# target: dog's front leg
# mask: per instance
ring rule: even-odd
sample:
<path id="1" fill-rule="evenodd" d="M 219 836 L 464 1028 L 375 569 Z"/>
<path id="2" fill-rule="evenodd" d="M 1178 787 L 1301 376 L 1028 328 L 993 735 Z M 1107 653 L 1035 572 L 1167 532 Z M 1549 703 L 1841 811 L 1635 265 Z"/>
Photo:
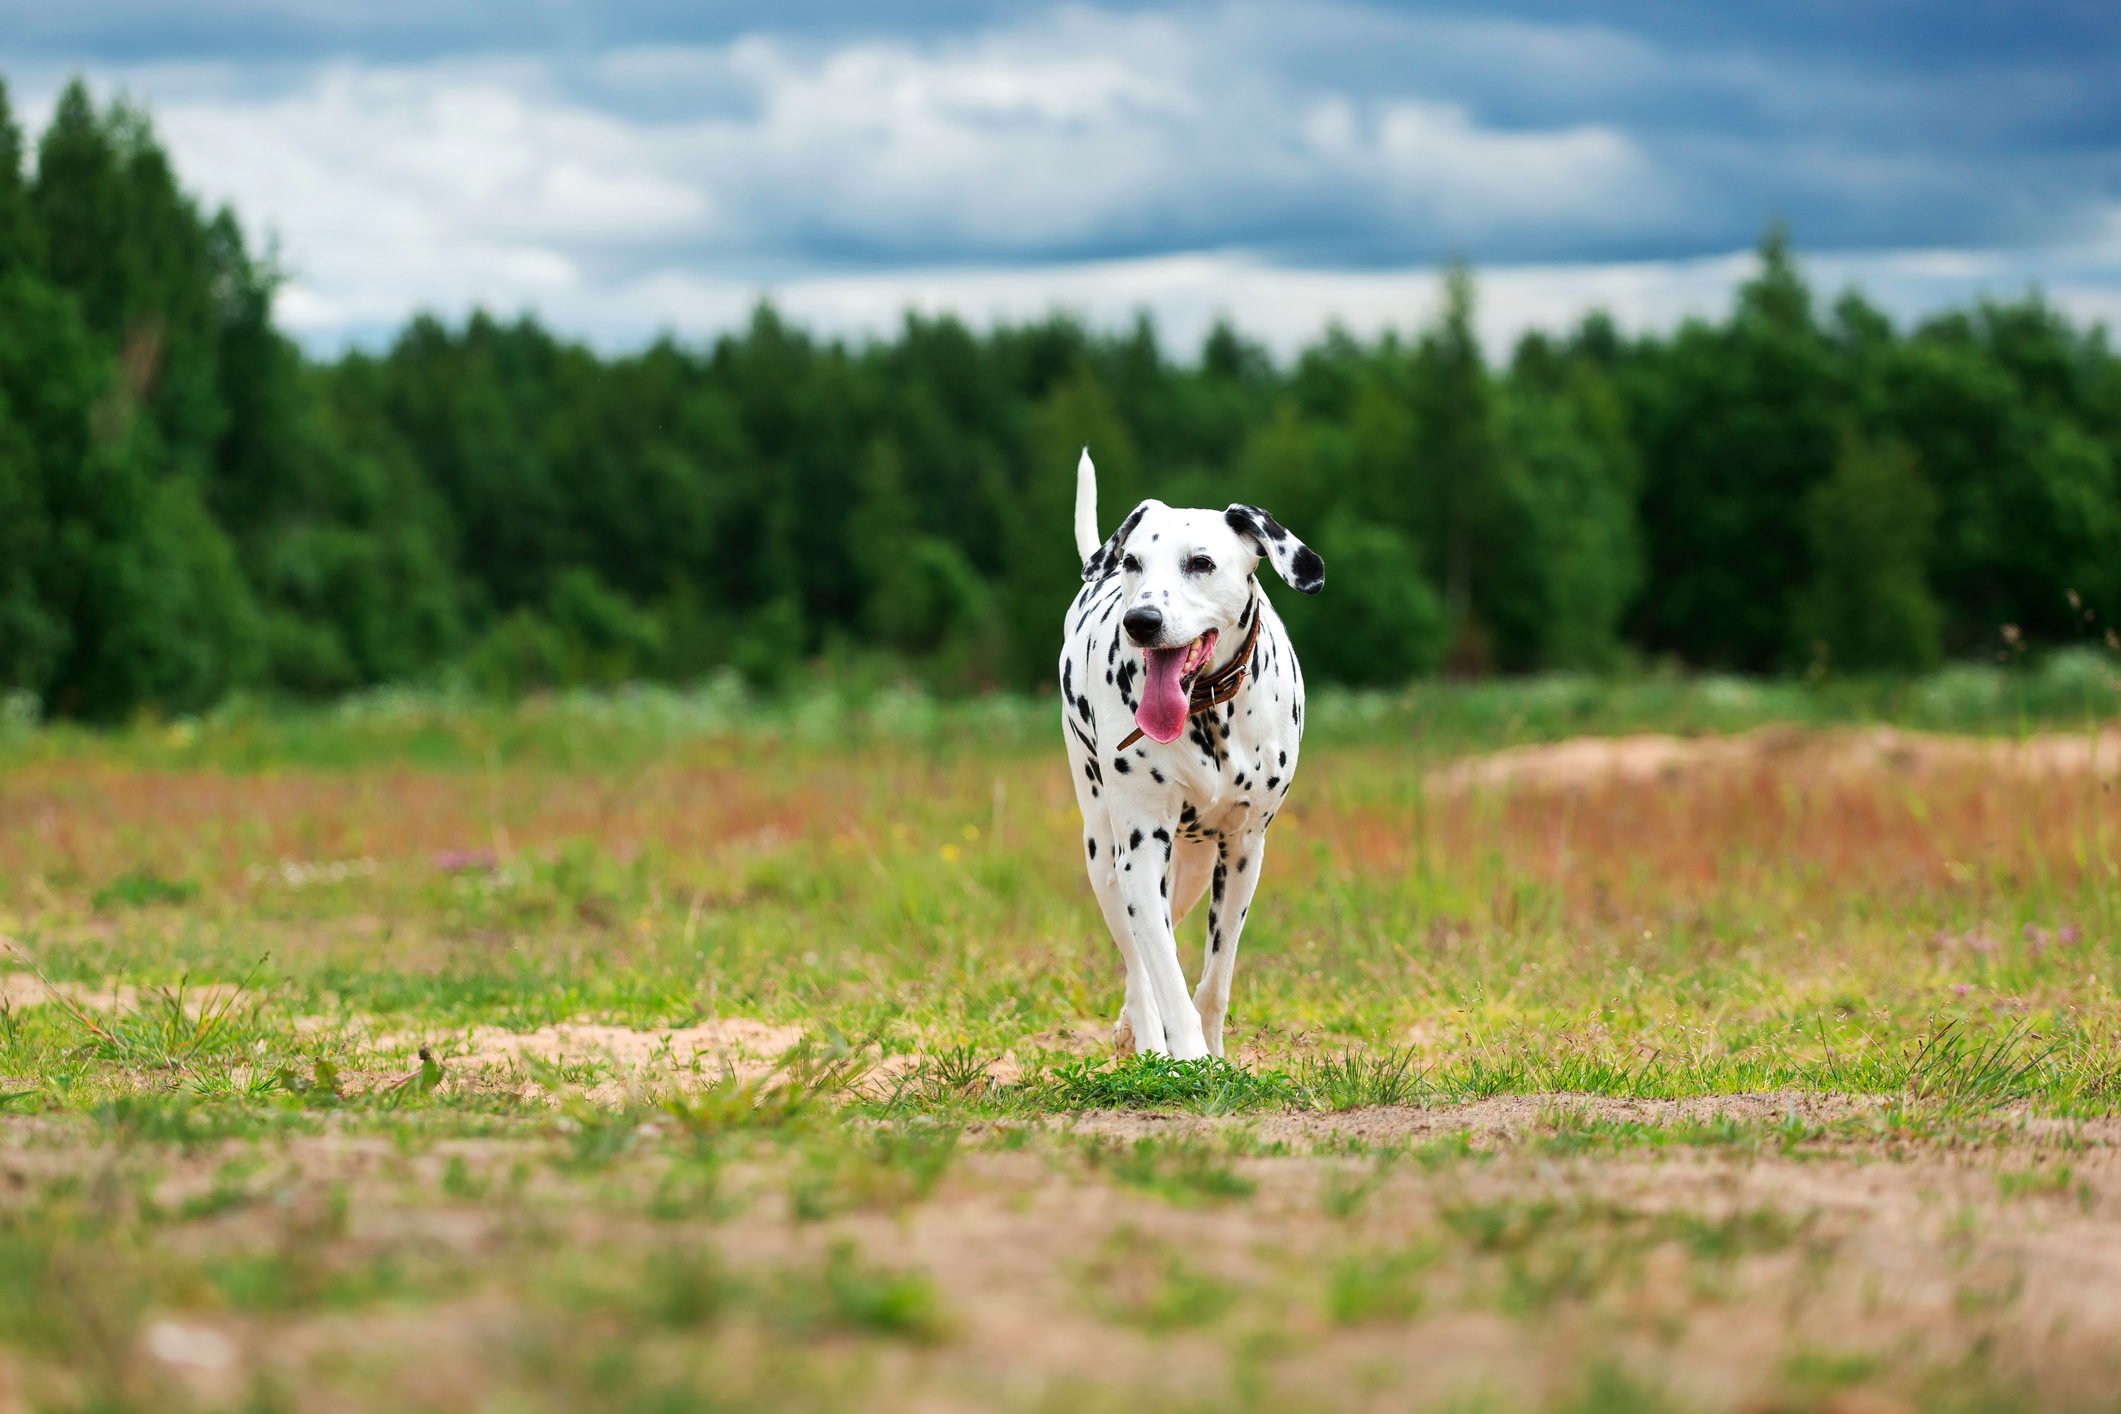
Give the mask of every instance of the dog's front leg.
<path id="1" fill-rule="evenodd" d="M 1265 836 L 1262 828 L 1252 825 L 1241 832 L 1218 839 L 1218 858 L 1211 877 L 1207 923 L 1207 942 L 1200 985 L 1193 997 L 1209 1053 L 1219 1057 L 1224 1055 L 1223 1026 L 1227 1014 L 1238 944 L 1263 864 Z"/>
<path id="2" fill-rule="evenodd" d="M 1128 957 L 1128 1010 L 1139 1049 L 1195 1060 L 1209 1052 L 1180 964 L 1171 919 L 1172 852 L 1175 818 L 1136 817 L 1114 831 L 1118 887 L 1133 955 Z M 1146 999 L 1152 1006 L 1136 1009 L 1136 998 Z"/>

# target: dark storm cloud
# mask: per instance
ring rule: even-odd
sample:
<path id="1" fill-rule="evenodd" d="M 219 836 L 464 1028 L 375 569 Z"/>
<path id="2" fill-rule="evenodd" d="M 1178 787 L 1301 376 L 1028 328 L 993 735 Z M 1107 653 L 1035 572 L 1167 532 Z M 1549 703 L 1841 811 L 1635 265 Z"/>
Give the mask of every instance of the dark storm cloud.
<path id="1" fill-rule="evenodd" d="M 1598 127 L 1616 133 L 1659 179 L 1621 219 L 1554 225 L 1536 204 L 1518 221 L 1455 220 L 1381 196 L 1359 173 L 1295 170 L 1313 158 L 1257 124 L 1255 150 L 1229 155 L 1263 174 L 1253 202 L 1181 141 L 1168 149 L 1202 174 L 1167 202 L 1044 233 L 976 231 L 947 220 L 882 225 L 820 213 L 792 217 L 767 237 L 781 254 L 846 265 L 925 258 L 1060 259 L 1127 256 L 1208 245 L 1246 245 L 1285 259 L 1362 266 L 1467 253 L 1489 260 L 1634 258 L 1719 251 L 1752 240 L 1767 219 L 1788 219 L 1808 244 L 1848 247 L 2069 240 L 2098 228 L 2121 195 L 2121 5 L 1561 3 L 1509 0 L 1485 5 L 1103 7 L 1106 16 L 1157 15 L 1218 38 L 1223 58 L 1271 102 L 1298 106 L 1324 95 L 1345 101 L 1359 125 L 1399 98 L 1455 106 L 1477 127 L 1512 134 Z M 193 62 L 218 66 L 232 85 L 284 86 L 312 63 L 420 64 L 497 55 L 540 59 L 552 93 L 650 123 L 745 111 L 753 96 L 743 83 L 612 83 L 594 60 L 617 50 L 715 49 L 761 31 L 801 51 L 854 42 L 947 43 L 1037 21 L 1049 8 L 1000 0 L 934 0 L 885 8 L 833 0 L 788 0 L 773 7 L 646 0 L 623 4 L 297 0 L 211 0 L 180 7 L 134 0 L 66 4 L 0 0 L 0 56 L 12 64 L 118 67 Z"/>
<path id="2" fill-rule="evenodd" d="M 33 120 L 71 70 L 148 99 L 188 181 L 280 235 L 297 277 L 285 309 L 298 326 L 326 332 L 387 327 L 417 304 L 531 306 L 618 334 L 739 311 L 759 284 L 807 281 L 821 303 L 868 310 L 911 297 L 896 280 L 922 268 L 1034 273 L 1081 262 L 1136 262 L 1067 289 L 1143 291 L 1162 308 L 1172 281 L 1194 280 L 1190 318 L 1241 279 L 1292 328 L 1327 311 L 1374 326 L 1352 280 L 1463 256 L 1492 268 L 1693 262 L 1684 273 L 1522 277 L 1517 308 L 1559 307 L 1570 284 L 1631 292 L 1635 307 L 1659 318 L 1731 275 L 1719 261 L 1782 219 L 1805 249 L 1878 254 L 1875 277 L 1927 300 L 2006 270 L 2105 309 L 2121 216 L 2121 5 L 1502 3 L 1405 5 L 1239 0 L 1183 5 L 1065 5 L 943 0 L 884 8 L 827 0 L 761 5 L 501 3 L 497 0 L 199 0 L 181 7 L 141 0 L 0 1 L 0 66 Z M 1997 260 L 1980 254 L 2069 244 L 2077 254 Z M 1238 260 L 1188 274 L 1172 264 L 1206 251 Z M 1902 258 L 1919 250 L 1968 254 L 1936 268 Z M 1020 312 L 1031 294 L 978 286 Z"/>

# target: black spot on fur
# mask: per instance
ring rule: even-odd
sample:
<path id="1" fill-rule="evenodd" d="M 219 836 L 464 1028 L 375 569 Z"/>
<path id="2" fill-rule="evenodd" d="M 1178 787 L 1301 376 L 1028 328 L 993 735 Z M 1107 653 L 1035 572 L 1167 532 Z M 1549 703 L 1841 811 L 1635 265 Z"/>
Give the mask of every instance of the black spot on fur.
<path id="1" fill-rule="evenodd" d="M 1280 782 L 1279 776 L 1270 776 L 1266 783 L 1266 788 L 1270 790 L 1274 789 Z"/>
<path id="2" fill-rule="evenodd" d="M 1164 896 L 1168 897 L 1169 891 L 1169 878 L 1167 873 L 1160 881 L 1160 893 Z"/>
<path id="3" fill-rule="evenodd" d="M 1144 838 L 1142 831 L 1138 828 L 1131 832 L 1128 846 L 1129 850 L 1138 850 Z"/>
<path id="4" fill-rule="evenodd" d="M 1194 822 L 1197 818 L 1197 812 L 1195 808 L 1190 802 L 1183 803 L 1179 818 L 1182 824 Z"/>
<path id="5" fill-rule="evenodd" d="M 1095 839 L 1088 839 L 1086 842 L 1088 857 L 1094 861 L 1097 854 L 1097 845 Z"/>
<path id="6" fill-rule="evenodd" d="M 1084 581 L 1100 580 L 1113 573 L 1119 568 L 1125 541 L 1139 523 L 1146 509 L 1145 502 L 1136 507 L 1122 522 L 1108 541 L 1090 556 L 1084 565 L 1083 576 Z"/>
<path id="7" fill-rule="evenodd" d="M 1130 773 L 1131 769 L 1130 763 L 1122 756 L 1114 759 L 1114 769 L 1120 773 L 1125 774 Z"/>
<path id="8" fill-rule="evenodd" d="M 1307 545 L 1297 549 L 1293 563 L 1294 585 L 1299 591 L 1308 594 L 1316 594 L 1322 588 L 1324 581 L 1324 571 L 1321 557 Z"/>
<path id="9" fill-rule="evenodd" d="M 1151 766 L 1150 771 L 1153 780 L 1160 785 L 1165 783 L 1165 779 L 1157 769 Z"/>
<path id="10" fill-rule="evenodd" d="M 1129 917 L 1136 916 L 1136 910 L 1134 905 L 1130 904 L 1127 907 L 1127 912 Z"/>
<path id="11" fill-rule="evenodd" d="M 1241 856 L 1237 865 L 1237 870 L 1241 873 L 1245 871 L 1249 862 L 1249 856 Z"/>
<path id="12" fill-rule="evenodd" d="M 1279 752 L 1279 764 L 1285 767 L 1287 764 L 1287 754 L 1285 749 Z"/>

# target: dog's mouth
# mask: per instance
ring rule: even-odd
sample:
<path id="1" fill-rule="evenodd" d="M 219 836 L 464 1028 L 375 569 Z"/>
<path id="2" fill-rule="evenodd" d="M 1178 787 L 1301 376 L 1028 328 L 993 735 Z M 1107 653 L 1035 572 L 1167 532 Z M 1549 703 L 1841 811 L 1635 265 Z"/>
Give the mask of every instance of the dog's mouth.
<path id="1" fill-rule="evenodd" d="M 1145 676 L 1143 697 L 1134 718 L 1144 734 L 1163 745 L 1178 739 L 1185 727 L 1192 681 L 1212 659 L 1219 632 L 1212 629 L 1181 647 L 1143 649 Z"/>

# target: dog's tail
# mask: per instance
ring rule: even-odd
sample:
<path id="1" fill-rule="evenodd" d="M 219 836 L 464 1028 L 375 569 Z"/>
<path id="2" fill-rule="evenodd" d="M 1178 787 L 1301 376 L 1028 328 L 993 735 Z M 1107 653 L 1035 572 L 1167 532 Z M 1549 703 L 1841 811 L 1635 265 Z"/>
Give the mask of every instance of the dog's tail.
<path id="1" fill-rule="evenodd" d="M 1096 506 L 1097 494 L 1095 469 L 1086 446 L 1078 463 L 1074 521 L 1074 536 L 1080 558 L 1086 562 L 1102 543 L 1096 528 Z"/>

